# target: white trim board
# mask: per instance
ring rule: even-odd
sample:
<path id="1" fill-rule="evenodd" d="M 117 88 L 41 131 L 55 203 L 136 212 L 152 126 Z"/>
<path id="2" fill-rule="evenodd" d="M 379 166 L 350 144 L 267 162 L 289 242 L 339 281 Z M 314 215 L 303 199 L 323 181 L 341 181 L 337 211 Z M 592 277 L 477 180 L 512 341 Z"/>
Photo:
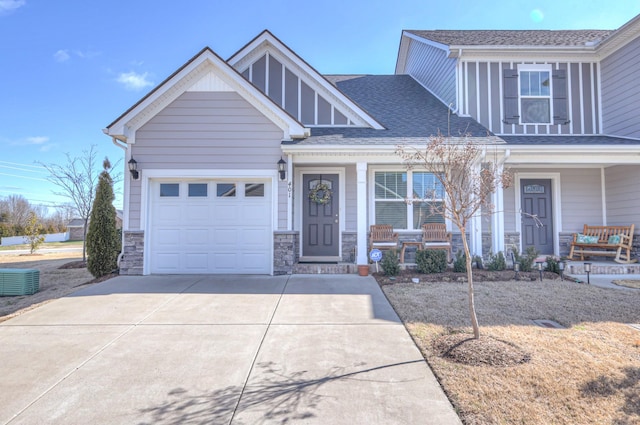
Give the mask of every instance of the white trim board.
<path id="1" fill-rule="evenodd" d="M 515 217 L 515 229 L 520 234 L 519 243 L 519 251 L 522 252 L 522 223 L 520 211 L 521 209 L 521 179 L 550 179 L 552 188 L 552 210 L 554 231 L 553 236 L 554 254 L 558 256 L 560 252 L 559 243 L 559 235 L 562 231 L 561 191 L 561 180 L 560 173 L 539 172 L 518 172 L 515 176 L 515 209 L 514 213 Z"/>
<path id="2" fill-rule="evenodd" d="M 299 250 L 298 254 L 302 256 L 303 237 L 302 224 L 303 199 L 302 194 L 303 189 L 302 185 L 303 179 L 303 174 L 338 174 L 339 180 L 339 236 L 339 249 L 338 254 L 341 258 L 342 252 L 342 234 L 345 230 L 346 200 L 346 184 L 345 179 L 346 171 L 344 167 L 309 167 L 297 166 L 295 173 L 294 199 L 296 199 L 294 208 L 295 212 L 294 217 L 294 230 L 299 232 Z"/>

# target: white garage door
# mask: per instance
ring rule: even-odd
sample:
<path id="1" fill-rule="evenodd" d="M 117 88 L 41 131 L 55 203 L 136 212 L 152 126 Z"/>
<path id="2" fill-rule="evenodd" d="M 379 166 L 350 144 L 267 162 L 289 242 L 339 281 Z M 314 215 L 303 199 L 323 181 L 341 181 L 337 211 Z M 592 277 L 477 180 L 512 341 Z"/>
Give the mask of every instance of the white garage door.
<path id="1" fill-rule="evenodd" d="M 266 274 L 271 273 L 273 236 L 272 226 L 271 187 L 269 180 L 249 180 L 175 181 L 152 181 L 150 185 L 151 195 L 150 222 L 150 272 L 162 274 L 185 273 L 221 273 Z"/>

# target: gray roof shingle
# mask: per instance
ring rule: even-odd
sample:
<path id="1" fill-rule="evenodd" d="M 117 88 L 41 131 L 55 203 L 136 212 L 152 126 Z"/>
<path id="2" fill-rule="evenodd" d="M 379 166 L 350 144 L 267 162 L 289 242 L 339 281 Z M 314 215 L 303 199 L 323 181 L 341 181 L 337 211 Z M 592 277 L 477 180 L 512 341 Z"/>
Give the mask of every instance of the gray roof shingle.
<path id="1" fill-rule="evenodd" d="M 335 84 L 339 89 L 362 107 L 384 126 L 385 130 L 377 130 L 366 128 L 311 128 L 311 137 L 292 143 L 301 144 L 396 144 L 403 141 L 425 140 L 430 136 L 440 133 L 447 134 L 448 121 L 450 118 L 450 135 L 457 136 L 467 134 L 473 136 L 485 137 L 489 134 L 487 130 L 472 118 L 449 114 L 449 109 L 439 100 L 408 75 L 361 75 L 357 76 L 329 76 L 328 80 Z"/>
<path id="2" fill-rule="evenodd" d="M 406 32 L 446 45 L 465 46 L 548 46 L 571 47 L 589 46 L 599 43 L 612 34 L 616 30 L 406 30 Z"/>
<path id="3" fill-rule="evenodd" d="M 521 135 L 517 136 L 499 136 L 510 145 L 532 145 L 547 146 L 551 145 L 558 146 L 595 145 L 622 145 L 631 146 L 635 145 L 640 146 L 640 140 L 630 139 L 610 136 L 598 135 L 591 136 L 571 135 Z"/>

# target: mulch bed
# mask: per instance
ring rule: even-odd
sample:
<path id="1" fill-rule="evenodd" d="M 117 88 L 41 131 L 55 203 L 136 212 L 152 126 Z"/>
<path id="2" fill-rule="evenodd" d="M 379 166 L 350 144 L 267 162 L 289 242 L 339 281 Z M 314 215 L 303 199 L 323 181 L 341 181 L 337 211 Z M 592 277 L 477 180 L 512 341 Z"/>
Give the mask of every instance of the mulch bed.
<path id="1" fill-rule="evenodd" d="M 77 286 L 82 286 L 90 284 L 99 283 L 118 276 L 118 272 L 117 270 L 111 273 L 89 281 Z M 71 269 L 86 268 L 86 261 L 78 260 L 80 261 L 75 261 L 67 263 L 59 267 L 59 269 Z"/>
<path id="2" fill-rule="evenodd" d="M 380 285 L 388 285 L 398 283 L 405 283 L 412 282 L 412 278 L 416 278 L 423 282 L 452 282 L 467 283 L 467 273 L 460 273 L 451 271 L 447 271 L 443 273 L 423 274 L 413 270 L 403 270 L 396 276 L 385 276 L 383 272 L 377 272 L 372 274 Z M 515 280 L 515 272 L 512 270 L 492 271 L 481 269 L 473 269 L 473 278 L 474 282 L 478 282 L 495 281 L 495 282 Z M 539 280 L 540 276 L 537 270 L 532 272 L 518 272 L 518 280 L 525 281 L 534 281 Z M 559 280 L 560 276 L 555 273 L 543 271 L 542 274 L 544 280 Z"/>
<path id="3" fill-rule="evenodd" d="M 531 357 L 530 354 L 513 344 L 490 337 L 482 334 L 479 339 L 474 339 L 472 334 L 457 332 L 459 333 L 449 333 L 436 338 L 433 342 L 433 349 L 436 354 L 448 360 L 467 365 L 477 366 L 484 365 L 498 367 L 506 367 L 515 366 L 530 361 Z"/>

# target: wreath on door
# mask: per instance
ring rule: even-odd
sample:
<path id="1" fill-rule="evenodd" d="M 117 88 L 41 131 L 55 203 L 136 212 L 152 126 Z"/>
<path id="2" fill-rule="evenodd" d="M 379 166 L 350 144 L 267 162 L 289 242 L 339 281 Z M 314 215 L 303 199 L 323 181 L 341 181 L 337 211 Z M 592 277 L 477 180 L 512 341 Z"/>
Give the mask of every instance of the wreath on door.
<path id="1" fill-rule="evenodd" d="M 309 193 L 309 198 L 311 201 L 321 205 L 326 205 L 331 201 L 332 193 L 329 186 L 323 183 L 318 183 Z"/>

